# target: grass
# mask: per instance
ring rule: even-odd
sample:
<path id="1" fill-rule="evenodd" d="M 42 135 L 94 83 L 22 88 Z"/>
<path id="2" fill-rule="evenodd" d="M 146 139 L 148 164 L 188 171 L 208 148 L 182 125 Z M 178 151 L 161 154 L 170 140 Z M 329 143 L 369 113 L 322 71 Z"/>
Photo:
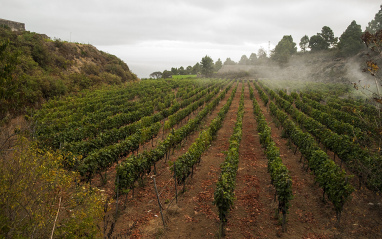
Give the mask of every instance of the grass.
<path id="1" fill-rule="evenodd" d="M 196 75 L 172 75 L 172 78 L 175 79 L 186 79 L 187 77 L 187 79 L 191 78 L 195 78 L 198 76 Z"/>

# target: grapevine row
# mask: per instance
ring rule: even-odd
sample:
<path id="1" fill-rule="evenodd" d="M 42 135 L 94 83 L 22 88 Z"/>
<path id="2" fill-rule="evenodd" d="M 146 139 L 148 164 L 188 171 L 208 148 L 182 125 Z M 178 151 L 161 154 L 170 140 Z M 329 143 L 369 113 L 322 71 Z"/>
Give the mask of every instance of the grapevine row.
<path id="1" fill-rule="evenodd" d="M 173 126 L 201 105 L 210 100 L 221 89 L 217 88 L 209 94 L 206 94 L 211 90 L 209 89 L 205 90 L 196 95 L 200 98 L 193 97 L 190 99 L 194 100 L 198 100 L 182 110 L 178 111 L 180 109 L 181 105 L 177 102 L 170 107 L 150 116 L 143 117 L 140 120 L 128 125 L 106 131 L 94 138 L 89 140 L 76 142 L 64 145 L 64 149 L 67 151 L 71 151 L 75 154 L 79 154 L 85 157 L 88 154 L 92 151 L 117 142 L 120 140 L 125 138 L 136 132 L 138 130 L 160 121 L 168 117 L 173 117 Z M 191 103 L 191 101 L 185 100 L 187 103 Z M 184 103 L 183 106 L 187 106 Z"/>
<path id="2" fill-rule="evenodd" d="M 200 162 L 200 158 L 203 153 L 208 147 L 214 139 L 218 131 L 222 126 L 223 121 L 228 110 L 233 100 L 237 87 L 232 91 L 232 92 L 230 97 L 226 103 L 221 109 L 218 114 L 218 116 L 214 119 L 212 121 L 208 128 L 208 129 L 202 131 L 199 136 L 186 152 L 177 159 L 174 163 L 173 170 L 175 171 L 176 179 L 178 183 L 184 183 L 186 179 L 191 173 L 195 164 Z"/>
<path id="3" fill-rule="evenodd" d="M 293 108 L 291 104 L 280 97 L 276 94 L 272 92 L 275 96 L 276 101 L 280 107 L 290 114 L 293 118 L 309 132 L 319 139 L 320 142 L 328 149 L 332 151 L 339 156 L 340 159 L 345 162 L 348 167 L 352 172 L 357 174 L 361 181 L 362 179 L 370 189 L 379 191 L 382 190 L 382 175 L 381 158 L 373 155 L 369 150 L 364 149 L 357 143 L 353 142 L 352 138 L 347 135 L 340 135 L 333 132 L 316 120 Z"/>
<path id="4" fill-rule="evenodd" d="M 139 148 L 139 145 L 152 139 L 158 134 L 161 127 L 161 122 L 156 122 L 149 127 L 145 127 L 137 130 L 137 132 L 118 143 L 111 145 L 105 147 L 94 151 L 86 157 L 78 162 L 74 162 L 74 165 L 66 165 L 69 167 L 75 167 L 85 179 L 90 180 L 95 173 L 100 173 L 104 170 L 109 167 L 118 160 L 121 156 L 125 156 Z M 217 93 L 218 89 L 211 93 L 211 98 L 215 92 Z"/>
<path id="5" fill-rule="evenodd" d="M 123 162 L 117 166 L 116 189 L 134 189 L 136 181 L 141 178 L 147 173 L 151 173 L 151 168 L 155 163 L 164 158 L 166 154 L 177 145 L 181 143 L 189 134 L 196 130 L 198 126 L 201 122 L 207 115 L 210 112 L 214 109 L 225 96 L 229 89 L 231 88 L 232 84 L 220 93 L 218 97 L 208 104 L 203 110 L 199 112 L 195 119 L 190 119 L 185 125 L 178 129 L 173 131 L 162 141 L 158 142 L 157 147 L 151 150 L 143 152 L 137 155 L 133 155 L 129 157 Z"/>
<path id="6" fill-rule="evenodd" d="M 214 203 L 218 208 L 220 223 L 221 221 L 220 233 L 224 235 L 224 227 L 227 221 L 227 216 L 229 211 L 232 207 L 234 202 L 235 196 L 234 190 L 236 183 L 235 184 L 239 160 L 239 151 L 240 143 L 242 136 L 242 123 L 244 112 L 244 85 L 241 92 L 240 102 L 237 116 L 237 120 L 234 129 L 234 131 L 229 140 L 229 148 L 225 160 L 221 165 L 221 173 L 217 183 L 216 188 L 214 194 Z"/>
<path id="7" fill-rule="evenodd" d="M 272 101 L 270 107 L 271 114 L 280 122 L 284 130 L 285 135 L 296 145 L 303 156 L 307 159 L 309 168 L 312 170 L 315 176 L 315 180 L 323 190 L 323 200 L 326 193 L 328 198 L 333 204 L 338 220 L 339 220 L 345 203 L 349 198 L 354 189 L 348 182 L 348 177 L 345 172 L 332 160 L 328 156 L 319 146 L 314 139 L 309 133 L 305 133 L 291 120 L 289 118 L 287 114 L 279 109 L 277 107 Z M 283 99 L 284 105 L 291 104 Z M 270 93 L 274 91 L 268 89 L 271 96 L 276 94 Z"/>
<path id="8" fill-rule="evenodd" d="M 292 180 L 288 170 L 286 166 L 282 162 L 280 155 L 279 149 L 276 145 L 271 136 L 271 129 L 268 125 L 264 115 L 263 114 L 258 103 L 254 97 L 251 97 L 253 101 L 254 114 L 256 115 L 257 119 L 257 129 L 259 133 L 260 137 L 260 141 L 261 145 L 265 148 L 265 153 L 267 157 L 268 161 L 268 170 L 271 176 L 271 181 L 276 190 L 276 195 L 277 193 L 279 203 L 278 210 L 282 212 L 283 218 L 283 229 L 285 232 L 286 215 L 288 211 L 290 205 L 290 201 L 293 197 L 292 188 Z M 264 96 L 262 97 L 264 104 L 268 104 L 268 98 L 264 92 L 258 87 L 255 88 L 260 90 L 259 94 Z M 249 86 L 251 92 L 254 90 Z"/>

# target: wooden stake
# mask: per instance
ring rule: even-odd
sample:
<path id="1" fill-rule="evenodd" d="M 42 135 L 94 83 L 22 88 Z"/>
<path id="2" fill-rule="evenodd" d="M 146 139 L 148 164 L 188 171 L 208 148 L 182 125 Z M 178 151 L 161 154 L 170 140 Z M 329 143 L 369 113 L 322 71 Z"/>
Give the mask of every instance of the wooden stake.
<path id="1" fill-rule="evenodd" d="M 176 171 L 176 166 L 174 162 L 174 177 L 175 187 L 175 191 L 176 195 L 175 193 L 176 201 L 176 203 L 178 203 L 177 194 L 177 186 Z"/>
<path id="2" fill-rule="evenodd" d="M 165 223 L 162 210 L 162 206 L 160 202 L 159 196 L 156 184 L 155 176 L 152 176 L 154 182 L 154 186 L 157 198 L 158 203 L 160 210 L 162 220 L 164 228 L 165 230 L 166 228 Z"/>

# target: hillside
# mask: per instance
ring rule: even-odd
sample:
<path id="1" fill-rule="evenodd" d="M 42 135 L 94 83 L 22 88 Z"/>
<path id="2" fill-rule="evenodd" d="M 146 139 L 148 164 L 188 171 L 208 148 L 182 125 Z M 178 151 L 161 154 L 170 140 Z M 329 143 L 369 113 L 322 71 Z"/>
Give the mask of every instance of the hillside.
<path id="1" fill-rule="evenodd" d="M 117 85 L 132 81 L 138 80 L 137 76 L 131 72 L 128 66 L 120 59 L 113 55 L 100 51 L 92 45 L 75 43 L 64 42 L 59 39 L 52 40 L 48 36 L 27 31 L 17 32 L 13 32 L 9 29 L 0 27 L 0 125 L 16 115 L 24 112 L 26 107 L 38 107 L 43 101 L 56 96 L 64 95 L 86 89 L 108 85 Z"/>

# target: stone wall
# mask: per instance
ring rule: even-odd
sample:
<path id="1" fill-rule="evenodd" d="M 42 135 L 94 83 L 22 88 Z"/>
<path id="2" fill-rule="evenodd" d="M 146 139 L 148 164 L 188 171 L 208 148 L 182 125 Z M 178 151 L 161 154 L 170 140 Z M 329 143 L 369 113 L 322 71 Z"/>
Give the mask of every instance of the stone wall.
<path id="1" fill-rule="evenodd" d="M 8 20 L 2 19 L 0 17 L 0 26 L 3 25 L 7 26 L 13 31 L 25 31 L 25 24 L 23 23 L 16 22 Z"/>

